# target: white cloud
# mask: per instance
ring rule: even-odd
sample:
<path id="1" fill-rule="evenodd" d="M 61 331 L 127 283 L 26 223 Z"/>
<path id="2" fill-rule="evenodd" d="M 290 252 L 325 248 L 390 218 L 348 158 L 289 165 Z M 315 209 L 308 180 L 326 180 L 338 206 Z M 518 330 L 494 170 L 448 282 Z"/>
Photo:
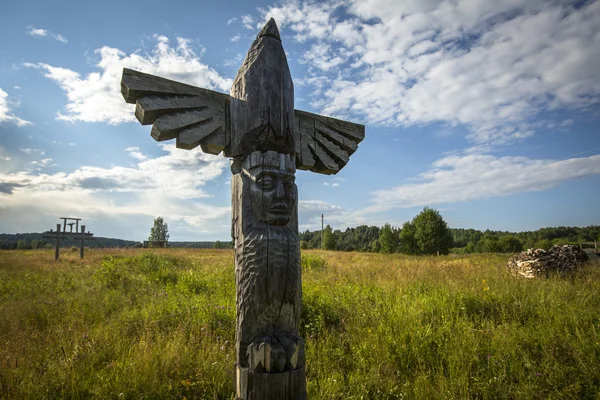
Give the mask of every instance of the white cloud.
<path id="1" fill-rule="evenodd" d="M 45 154 L 45 150 L 38 149 L 34 148 L 20 148 L 19 150 L 27 154 L 37 153 L 41 155 L 43 155 Z"/>
<path id="2" fill-rule="evenodd" d="M 340 65 L 345 62 L 344 58 L 334 53 L 336 53 L 328 44 L 313 45 L 310 50 L 304 53 L 301 59 L 301 62 L 326 72 Z"/>
<path id="3" fill-rule="evenodd" d="M 0 175 L 0 213 L 13 219 L 18 215 L 56 215 L 63 213 L 116 221 L 121 218 L 154 217 L 161 215 L 169 215 L 169 221 L 176 221 L 183 226 L 206 229 L 206 221 L 225 219 L 229 213 L 229 207 L 214 206 L 202 203 L 197 199 L 209 197 L 202 187 L 219 176 L 228 165 L 226 158 L 204 154 L 199 150 L 181 150 L 172 145 L 160 144 L 166 154 L 152 159 L 142 155 L 136 147 L 126 149 L 138 162 L 130 167 L 115 166 L 110 168 L 83 166 L 70 173 L 46 174 L 28 171 Z M 35 165 L 49 164 L 51 159 L 38 160 Z"/>
<path id="4" fill-rule="evenodd" d="M 253 27 L 254 22 L 254 18 L 249 14 L 241 17 L 241 20 L 242 24 L 246 29 L 254 31 L 255 29 L 254 25 Z"/>
<path id="5" fill-rule="evenodd" d="M 16 116 L 11 112 L 10 103 L 8 99 L 8 94 L 0 88 L 0 123 L 7 122 L 11 122 L 15 123 L 15 124 L 20 127 L 32 124 L 28 121 L 27 121 Z"/>
<path id="6" fill-rule="evenodd" d="M 472 144 L 494 146 L 520 141 L 542 131 L 540 119 L 546 110 L 588 110 L 600 100 L 600 34 L 600 1 L 576 4 L 570 1 L 520 0 L 483 1 L 479 0 L 436 0 L 417 2 L 401 2 L 393 0 L 357 0 L 346 2 L 331 0 L 323 2 L 289 1 L 262 11 L 263 20 L 273 16 L 280 26 L 294 33 L 296 40 L 309 46 L 301 59 L 308 64 L 308 77 L 302 80 L 310 84 L 310 78 L 317 77 L 315 99 L 311 104 L 323 113 L 340 117 L 362 118 L 369 123 L 396 126 L 437 122 L 467 126 L 466 137 Z"/>
<path id="7" fill-rule="evenodd" d="M 561 127 L 566 127 L 572 125 L 574 121 L 572 120 L 574 119 L 565 119 L 567 120 L 563 120 L 560 124 Z"/>
<path id="8" fill-rule="evenodd" d="M 129 147 L 125 149 L 125 150 L 130 153 L 128 154 L 132 157 L 140 161 L 144 161 L 148 159 L 148 157 L 142 153 L 140 151 L 139 147 Z"/>
<path id="9" fill-rule="evenodd" d="M 38 37 L 48 37 L 46 36 L 53 38 L 53 39 L 63 43 L 67 43 L 68 42 L 66 38 L 60 34 L 58 34 L 54 33 L 49 30 L 38 28 L 33 27 L 35 26 L 29 26 L 28 29 L 27 34 L 31 36 Z"/>
<path id="10" fill-rule="evenodd" d="M 39 160 L 35 160 L 30 162 L 30 164 L 40 167 L 56 166 L 58 164 L 52 164 L 54 165 L 49 164 L 54 160 L 51 158 L 44 158 L 46 159 Z"/>
<path id="11" fill-rule="evenodd" d="M 228 66 L 241 65 L 242 58 L 242 54 L 239 53 L 231 59 L 225 60 L 225 61 L 223 65 Z"/>
<path id="12" fill-rule="evenodd" d="M 167 38 L 163 36 L 155 35 L 156 47 L 149 53 L 136 52 L 128 54 L 118 49 L 105 46 L 95 52 L 100 58 L 96 65 L 100 71 L 91 73 L 84 77 L 75 71 L 42 63 L 25 63 L 26 66 L 45 70 L 45 76 L 55 81 L 66 92 L 68 100 L 66 111 L 58 113 L 58 119 L 67 121 L 104 122 L 115 124 L 135 121 L 133 106 L 125 103 L 120 92 L 120 82 L 123 68 L 125 67 L 195 85 L 212 89 L 228 90 L 232 80 L 221 77 L 217 72 L 201 62 L 199 57 L 190 46 L 189 39 L 177 38 L 177 47 L 171 47 Z"/>
<path id="13" fill-rule="evenodd" d="M 237 18 L 233 17 L 235 18 L 232 18 L 227 21 L 227 25 L 231 25 L 233 23 L 237 21 Z"/>
<path id="14" fill-rule="evenodd" d="M 241 39 L 241 34 L 238 34 L 236 35 L 230 38 L 232 39 L 229 39 L 233 42 L 235 42 L 239 41 L 240 37 Z"/>
<path id="15" fill-rule="evenodd" d="M 571 158 L 563 160 L 539 159 L 532 159 L 524 157 L 497 157 L 490 155 L 473 154 L 460 156 L 456 155 L 445 157 L 435 162 L 433 168 L 420 176 L 417 183 L 404 184 L 389 190 L 375 191 L 373 205 L 361 211 L 361 213 L 384 211 L 393 208 L 405 208 L 419 206 L 460 202 L 514 194 L 524 192 L 546 190 L 566 181 L 600 174 L 600 155 L 581 158 Z"/>
<path id="16" fill-rule="evenodd" d="M 131 156 L 139 161 L 136 166 L 128 167 L 119 167 L 105 168 L 89 166 L 83 166 L 71 173 L 58 173 L 51 175 L 39 174 L 34 176 L 24 172 L 3 175 L 1 179 L 5 182 L 20 184 L 24 191 L 50 191 L 57 190 L 93 192 L 102 191 L 110 191 L 126 193 L 141 192 L 147 192 L 162 196 L 175 196 L 181 199 L 201 198 L 209 196 L 200 188 L 207 182 L 219 176 L 228 164 L 226 158 L 203 154 L 199 148 L 190 151 L 178 149 L 172 144 L 160 144 L 161 148 L 168 154 L 152 159 L 140 153 L 138 147 L 131 147 L 127 149 Z"/>
<path id="17" fill-rule="evenodd" d="M 299 200 L 298 205 L 299 229 L 301 231 L 308 229 L 314 230 L 321 226 L 321 215 L 325 214 L 329 220 L 343 220 L 342 216 L 347 215 L 347 211 L 342 208 L 342 207 L 319 200 Z"/>

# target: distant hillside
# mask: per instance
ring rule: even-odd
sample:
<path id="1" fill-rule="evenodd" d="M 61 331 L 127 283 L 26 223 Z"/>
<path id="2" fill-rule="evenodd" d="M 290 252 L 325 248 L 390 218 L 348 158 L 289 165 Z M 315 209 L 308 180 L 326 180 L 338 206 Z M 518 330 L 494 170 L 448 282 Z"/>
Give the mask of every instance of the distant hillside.
<path id="1" fill-rule="evenodd" d="M 0 246 L 4 249 L 11 249 L 16 247 L 19 240 L 24 240 L 27 245 L 30 245 L 35 240 L 54 245 L 55 241 L 51 239 L 43 239 L 41 233 L 20 233 L 16 234 L 0 234 Z M 96 248 L 133 247 L 137 242 L 135 241 L 101 237 L 94 237 L 93 239 L 85 242 L 85 247 Z M 61 247 L 79 246 L 79 240 L 73 239 L 61 240 Z"/>
<path id="2" fill-rule="evenodd" d="M 16 249 L 19 241 L 21 240 L 25 241 L 26 245 L 30 247 L 33 241 L 43 242 L 43 244 L 37 244 L 37 248 L 43 247 L 46 243 L 54 246 L 55 241 L 51 239 L 43 239 L 41 233 L 19 233 L 17 234 L 0 234 L 0 249 Z M 142 242 L 112 238 L 98 237 L 94 236 L 93 239 L 85 242 L 85 246 L 91 248 L 117 248 L 141 246 Z M 215 243 L 218 243 L 216 247 L 225 248 L 231 248 L 231 242 L 209 241 L 200 241 L 196 242 L 188 241 L 174 241 L 169 243 L 170 248 L 211 248 L 215 247 Z M 75 239 L 67 239 L 61 241 L 61 247 L 79 246 L 79 240 Z"/>

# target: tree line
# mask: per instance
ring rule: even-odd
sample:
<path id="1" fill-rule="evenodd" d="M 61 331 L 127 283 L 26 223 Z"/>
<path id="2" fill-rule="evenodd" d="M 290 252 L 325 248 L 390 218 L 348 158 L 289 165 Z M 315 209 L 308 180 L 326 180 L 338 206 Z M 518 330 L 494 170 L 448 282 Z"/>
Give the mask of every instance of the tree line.
<path id="1" fill-rule="evenodd" d="M 481 253 L 490 252 L 515 253 L 530 248 L 539 248 L 548 249 L 554 245 L 587 243 L 600 241 L 600 226 L 576 227 L 556 227 L 542 228 L 536 231 L 516 232 L 449 228 L 440 213 L 434 209 L 425 207 L 413 220 L 406 222 L 399 228 L 386 223 L 383 227 L 362 225 L 341 231 L 335 230 L 329 225 L 323 231 L 323 248 L 328 250 L 416 254 Z M 0 250 L 53 248 L 55 242 L 51 240 L 43 240 L 40 233 L 24 233 L 20 234 L 0 234 Z M 142 247 L 142 242 L 109 238 L 95 237 L 86 243 L 86 247 L 95 248 L 131 248 Z M 204 248 L 232 248 L 232 243 L 228 241 L 202 242 L 185 241 L 187 242 L 169 242 L 169 247 Z M 300 233 L 301 249 L 321 249 L 321 231 L 307 231 Z M 159 217 L 155 220 L 148 239 L 158 241 L 169 239 L 168 225 Z M 79 246 L 79 239 L 61 239 L 61 247 Z"/>
<path id="2" fill-rule="evenodd" d="M 412 221 L 406 222 L 400 228 L 386 224 L 382 227 L 362 225 L 344 230 L 334 230 L 329 224 L 323 231 L 323 248 L 329 250 L 392 253 L 419 254 L 478 253 L 494 252 L 505 253 L 515 253 L 530 248 L 539 248 L 548 249 L 554 245 L 589 243 L 600 240 L 600 226 L 578 227 L 556 227 L 542 228 L 536 231 L 516 232 L 449 228 L 440 213 L 434 209 L 426 207 Z M 300 233 L 301 245 L 303 249 L 321 249 L 321 231 L 307 231 Z"/>

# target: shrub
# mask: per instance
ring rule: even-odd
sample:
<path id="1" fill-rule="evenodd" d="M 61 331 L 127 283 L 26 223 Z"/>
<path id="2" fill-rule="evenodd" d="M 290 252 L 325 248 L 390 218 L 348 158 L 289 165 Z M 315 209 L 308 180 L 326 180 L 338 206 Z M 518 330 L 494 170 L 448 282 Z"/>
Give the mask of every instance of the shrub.
<path id="1" fill-rule="evenodd" d="M 130 280 L 125 259 L 113 257 L 112 256 L 102 261 L 101 267 L 95 272 L 94 277 L 95 279 L 107 287 L 113 289 L 121 287 L 126 288 L 129 286 Z"/>
<path id="2" fill-rule="evenodd" d="M 326 261 L 320 257 L 316 255 L 308 254 L 302 254 L 301 257 L 301 263 L 302 269 L 309 270 L 313 270 L 324 269 L 326 266 Z"/>

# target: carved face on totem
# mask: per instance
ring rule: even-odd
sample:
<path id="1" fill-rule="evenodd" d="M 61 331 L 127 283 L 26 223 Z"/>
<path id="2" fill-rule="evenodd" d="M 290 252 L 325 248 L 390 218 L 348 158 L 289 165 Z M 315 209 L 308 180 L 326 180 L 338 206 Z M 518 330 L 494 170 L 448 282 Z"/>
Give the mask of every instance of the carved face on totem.
<path id="1" fill-rule="evenodd" d="M 297 196 L 297 189 L 294 175 L 288 172 L 274 169 L 256 167 L 247 172 L 253 182 L 250 191 L 253 210 L 256 217 L 261 221 L 268 224 L 280 226 L 286 225 L 290 221 L 293 208 L 295 204 Z"/>
<path id="2" fill-rule="evenodd" d="M 243 169 L 243 173 L 250 181 L 250 199 L 254 215 L 260 221 L 272 225 L 283 226 L 289 223 L 292 217 L 292 213 L 297 200 L 297 188 L 293 169 L 287 168 L 289 156 L 286 156 L 278 154 L 277 163 L 269 162 L 269 157 L 260 157 L 265 161 L 260 163 L 252 163 Z M 266 156 L 270 156 L 274 153 L 269 152 Z"/>

